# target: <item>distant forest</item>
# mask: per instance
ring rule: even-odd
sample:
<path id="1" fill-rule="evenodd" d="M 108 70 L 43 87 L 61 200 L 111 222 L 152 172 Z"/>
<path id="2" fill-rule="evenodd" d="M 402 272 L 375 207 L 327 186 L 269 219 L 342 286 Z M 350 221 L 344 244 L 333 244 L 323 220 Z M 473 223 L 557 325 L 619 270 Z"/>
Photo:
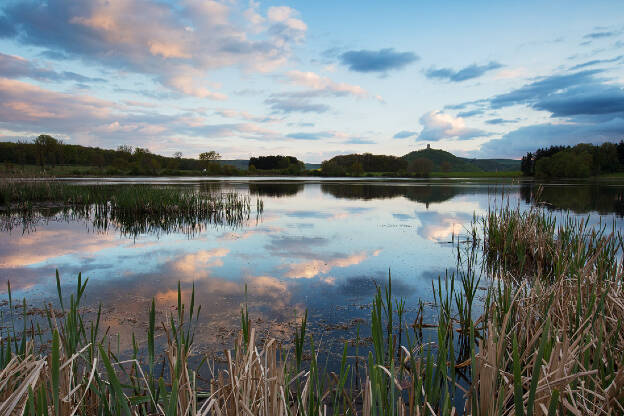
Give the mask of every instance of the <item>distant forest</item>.
<path id="1" fill-rule="evenodd" d="M 208 156 L 204 160 L 198 159 L 185 158 L 179 153 L 174 157 L 167 157 L 152 153 L 147 148 L 124 146 L 120 146 L 115 150 L 69 144 L 65 144 L 49 135 L 41 135 L 31 142 L 0 142 L 0 162 L 21 165 L 37 165 L 44 169 L 48 167 L 54 168 L 58 165 L 85 166 L 93 167 L 110 174 L 152 175 L 166 171 L 172 173 L 187 171 L 200 171 L 204 169 L 209 169 L 217 173 L 232 174 L 238 170 L 231 166 L 223 166 L 213 163 L 219 157 L 216 152 L 202 154 Z"/>
<path id="2" fill-rule="evenodd" d="M 249 173 L 262 174 L 283 174 L 296 175 L 305 172 L 305 164 L 291 156 L 263 156 L 251 158 L 249 162 L 236 160 L 224 162 L 216 151 L 207 151 L 200 154 L 198 159 L 185 157 L 179 152 L 172 157 L 155 154 L 146 148 L 123 145 L 114 150 L 95 147 L 67 144 L 49 135 L 41 135 L 32 141 L 0 142 L 0 161 L 10 170 L 12 165 L 16 167 L 37 166 L 42 172 L 51 169 L 56 172 L 61 167 L 67 167 L 64 174 L 113 175 L 163 175 L 178 176 L 202 174 L 235 176 Z"/>
<path id="3" fill-rule="evenodd" d="M 533 176 L 537 178 L 584 178 L 604 174 L 624 172 L 624 140 L 617 143 L 606 142 L 601 145 L 581 144 L 573 146 L 552 146 L 548 148 L 541 148 L 534 152 L 529 152 L 521 160 L 521 170 L 525 176 Z"/>
<path id="4" fill-rule="evenodd" d="M 471 159 L 458 157 L 446 151 L 430 148 L 414 151 L 403 156 L 377 155 L 368 153 L 340 155 L 322 162 L 319 169 L 307 170 L 305 164 L 294 156 L 278 155 L 252 157 L 248 160 L 220 160 L 221 156 L 214 151 L 206 151 L 197 158 L 188 158 L 177 152 L 173 157 L 160 156 L 143 147 L 120 146 L 114 150 L 63 143 L 49 135 L 40 135 L 35 140 L 15 142 L 0 142 L 0 163 L 5 164 L 4 172 L 31 172 L 36 175 L 43 171 L 51 174 L 72 176 L 81 175 L 99 176 L 106 175 L 163 175 L 168 176 L 203 175 L 218 175 L 233 176 L 249 174 L 256 175 L 301 175 L 358 177 L 377 176 L 400 177 L 427 177 L 438 172 L 463 172 L 495 176 L 499 173 L 522 171 L 522 175 L 541 179 L 556 178 L 580 178 L 624 172 L 624 140 L 617 143 L 608 142 L 601 145 L 583 144 L 572 146 L 554 146 L 527 153 L 521 160 L 501 159 Z"/>

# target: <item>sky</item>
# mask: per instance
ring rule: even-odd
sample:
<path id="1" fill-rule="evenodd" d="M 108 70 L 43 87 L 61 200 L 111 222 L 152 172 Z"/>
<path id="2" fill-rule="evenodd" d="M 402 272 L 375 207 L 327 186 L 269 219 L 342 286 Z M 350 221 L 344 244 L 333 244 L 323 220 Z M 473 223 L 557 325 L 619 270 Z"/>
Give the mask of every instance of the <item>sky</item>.
<path id="1" fill-rule="evenodd" d="M 457 1 L 435 2 L 324 1 L 96 0 L 3 1 L 0 5 L 0 141 L 25 140 L 46 132 L 68 143 L 113 148 L 122 145 L 138 146 L 168 156 L 180 151 L 187 158 L 214 149 L 225 159 L 245 159 L 257 155 L 288 154 L 313 164 L 347 152 L 402 155 L 429 145 L 463 156 L 485 158 L 517 158 L 542 146 L 624 140 L 624 6 L 621 1 Z"/>

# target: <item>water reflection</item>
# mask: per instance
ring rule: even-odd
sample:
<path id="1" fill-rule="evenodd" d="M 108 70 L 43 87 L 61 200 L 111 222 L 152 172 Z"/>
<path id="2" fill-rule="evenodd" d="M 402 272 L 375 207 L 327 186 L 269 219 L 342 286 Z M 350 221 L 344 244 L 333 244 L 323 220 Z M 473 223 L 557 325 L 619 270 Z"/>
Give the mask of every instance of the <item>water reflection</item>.
<path id="1" fill-rule="evenodd" d="M 376 285 L 383 284 L 391 268 L 394 293 L 407 301 L 407 320 L 414 319 L 419 300 L 432 303 L 431 282 L 455 267 L 456 252 L 448 242 L 468 229 L 474 215 L 485 214 L 491 201 L 509 200 L 511 204 L 527 208 L 537 188 L 530 185 L 442 182 L 387 183 L 328 183 L 322 182 L 252 183 L 239 182 L 191 183 L 184 185 L 209 192 L 226 192 L 262 196 L 265 209 L 261 216 L 237 223 L 206 227 L 191 235 L 179 229 L 163 234 L 149 229 L 129 237 L 117 226 L 94 230 L 92 223 L 73 218 L 58 218 L 39 223 L 31 233 L 0 232 L 0 274 L 3 283 L 9 279 L 17 297 L 26 296 L 34 307 L 55 297 L 54 271 L 60 269 L 63 286 L 70 291 L 80 270 L 90 279 L 85 296 L 90 307 L 103 302 L 106 324 L 127 344 L 133 332 L 141 341 L 151 298 L 156 299 L 160 320 L 173 311 L 177 302 L 177 281 L 187 298 L 195 285 L 197 303 L 202 305 L 202 316 L 197 334 L 198 347 L 203 351 L 222 351 L 230 342 L 240 324 L 239 312 L 247 284 L 250 315 L 261 334 L 289 341 L 296 317 L 308 308 L 311 330 L 329 349 L 355 337 L 355 320 L 362 320 L 361 336 L 366 338 L 370 304 Z M 621 186 L 567 185 L 545 185 L 541 200 L 558 209 L 573 209 L 576 213 L 596 212 L 606 215 L 621 215 Z"/>
<path id="2" fill-rule="evenodd" d="M 258 183 L 249 183 L 249 190 L 250 194 L 259 196 L 276 197 L 294 196 L 303 191 L 304 187 L 304 183 L 268 183 L 258 182 Z"/>
<path id="3" fill-rule="evenodd" d="M 521 197 L 527 204 L 536 200 L 543 203 L 547 208 L 582 213 L 595 212 L 601 215 L 615 214 L 620 217 L 624 217 L 624 186 L 615 184 L 547 184 L 524 183 L 520 188 Z"/>
<path id="4" fill-rule="evenodd" d="M 399 197 L 403 197 L 409 200 L 424 203 L 427 207 L 431 204 L 443 202 L 463 194 L 488 193 L 488 187 L 449 183 L 443 184 L 380 184 L 376 183 L 354 184 L 348 186 L 338 183 L 333 184 L 322 184 L 321 189 L 325 192 L 337 198 L 341 198 L 362 200 L 389 199 Z"/>
<path id="5" fill-rule="evenodd" d="M 225 191 L 222 183 L 200 183 L 196 186 L 151 186 L 143 184 L 135 185 L 90 185 L 66 184 L 54 181 L 49 183 L 33 181 L 11 182 L 18 198 L 14 198 L 13 202 L 0 205 L 0 231 L 11 231 L 18 228 L 25 232 L 35 231 L 38 225 L 52 221 L 83 222 L 89 225 L 94 231 L 105 232 L 111 229 L 119 232 L 124 236 L 136 236 L 142 234 L 156 235 L 174 233 L 181 233 L 191 236 L 201 233 L 209 227 L 227 226 L 233 228 L 240 226 L 249 220 L 254 209 L 257 217 L 262 213 L 262 199 L 252 200 L 248 192 L 242 192 L 241 188 Z M 21 201 L 22 195 L 38 195 L 38 192 L 49 196 L 31 201 Z"/>

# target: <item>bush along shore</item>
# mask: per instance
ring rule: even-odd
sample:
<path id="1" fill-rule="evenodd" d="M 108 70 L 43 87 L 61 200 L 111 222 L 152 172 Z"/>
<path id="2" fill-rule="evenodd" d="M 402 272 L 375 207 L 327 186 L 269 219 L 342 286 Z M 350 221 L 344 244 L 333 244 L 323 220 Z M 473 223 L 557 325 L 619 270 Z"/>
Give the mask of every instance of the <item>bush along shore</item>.
<path id="1" fill-rule="evenodd" d="M 241 330 L 221 369 L 211 365 L 211 381 L 202 383 L 188 361 L 193 349 L 194 330 L 200 311 L 193 293 L 185 306 L 178 287 L 178 309 L 161 325 L 167 334 L 162 367 L 157 364 L 154 337 L 156 324 L 154 302 L 148 312 L 147 357 L 141 359 L 136 343 L 131 357 L 122 361 L 112 350 L 106 334 L 99 326 L 99 316 L 87 323 L 79 307 L 87 282 L 78 277 L 76 289 L 69 299 L 62 295 L 57 274 L 60 311 L 47 308 L 47 331 L 27 322 L 26 301 L 18 313 L 9 289 L 7 319 L 22 313 L 24 324 L 20 327 L 13 318 L 3 330 L 0 354 L 0 414 L 55 415 L 91 414 L 112 415 L 449 415 L 612 415 L 624 413 L 624 275 L 621 236 L 605 225 L 590 227 L 587 221 L 568 218 L 560 222 L 537 207 L 526 211 L 505 207 L 493 209 L 483 218 L 475 219 L 470 239 L 457 248 L 459 269 L 434 283 L 438 315 L 436 323 L 404 322 L 405 301 L 392 297 L 392 279 L 374 295 L 369 323 L 373 347 L 350 358 L 346 345 L 336 373 L 328 371 L 318 361 L 318 343 L 306 333 L 306 316 L 294 334 L 294 350 L 286 351 L 273 339 L 259 346 L 246 306 L 241 307 Z M 434 342 L 425 342 L 424 329 L 435 332 Z M 47 345 L 42 333 L 52 340 Z"/>
<path id="2" fill-rule="evenodd" d="M 0 218 L 2 229 L 10 229 L 20 226 L 25 229 L 56 216 L 65 218 L 89 220 L 94 228 L 105 230 L 110 227 L 118 228 L 124 235 L 135 235 L 148 232 L 175 232 L 195 233 L 201 231 L 207 224 L 237 226 L 248 220 L 253 210 L 259 215 L 263 210 L 263 203 L 261 199 L 252 200 L 251 196 L 237 193 L 216 191 L 209 189 L 168 186 L 132 185 L 77 185 L 56 181 L 9 181 L 0 182 Z"/>

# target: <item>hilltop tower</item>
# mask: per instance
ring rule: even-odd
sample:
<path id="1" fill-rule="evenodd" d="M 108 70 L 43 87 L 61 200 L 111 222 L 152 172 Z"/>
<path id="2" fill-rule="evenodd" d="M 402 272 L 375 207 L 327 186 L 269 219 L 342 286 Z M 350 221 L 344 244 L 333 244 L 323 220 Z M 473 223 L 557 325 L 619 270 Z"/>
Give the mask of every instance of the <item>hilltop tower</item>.
<path id="1" fill-rule="evenodd" d="M 427 145 L 426 149 L 429 150 L 431 149 L 430 144 L 427 144 Z"/>

